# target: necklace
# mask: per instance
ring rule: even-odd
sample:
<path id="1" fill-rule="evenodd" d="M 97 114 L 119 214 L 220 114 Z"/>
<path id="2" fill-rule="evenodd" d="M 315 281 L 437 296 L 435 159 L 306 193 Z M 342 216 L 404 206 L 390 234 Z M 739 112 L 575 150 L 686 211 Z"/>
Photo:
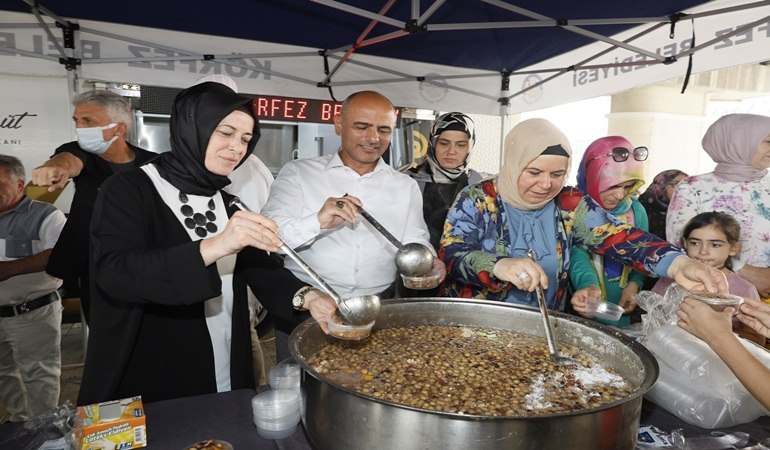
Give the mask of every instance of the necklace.
<path id="1" fill-rule="evenodd" d="M 210 199 L 208 203 L 208 209 L 205 213 L 195 212 L 193 208 L 187 204 L 189 199 L 187 195 L 180 191 L 179 195 L 179 199 L 182 204 L 181 209 L 181 213 L 185 216 L 184 223 L 187 228 L 195 231 L 196 235 L 202 238 L 206 237 L 208 233 L 215 233 L 218 229 L 215 223 L 216 217 L 214 211 L 216 207 L 214 200 Z"/>

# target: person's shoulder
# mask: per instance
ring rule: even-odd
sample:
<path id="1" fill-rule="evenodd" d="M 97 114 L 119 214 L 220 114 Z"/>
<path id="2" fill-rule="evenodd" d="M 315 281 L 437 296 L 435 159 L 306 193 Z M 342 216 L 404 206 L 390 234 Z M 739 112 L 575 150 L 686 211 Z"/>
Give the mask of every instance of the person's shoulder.
<path id="1" fill-rule="evenodd" d="M 129 143 L 129 147 L 131 148 L 135 155 L 136 161 L 141 165 L 146 163 L 154 159 L 159 156 L 159 154 L 143 148 L 137 146 Z"/>
<path id="2" fill-rule="evenodd" d="M 61 145 L 55 150 L 54 154 L 57 155 L 64 153 L 68 153 L 76 157 L 85 163 L 90 160 L 92 154 L 82 150 L 77 141 L 73 141 Z"/>
<path id="3" fill-rule="evenodd" d="M 760 297 L 756 288 L 753 284 L 746 280 L 736 273 L 731 272 L 726 276 L 729 286 L 729 293 L 731 294 L 754 299 L 759 300 Z"/>
<path id="4" fill-rule="evenodd" d="M 492 174 L 484 172 L 479 172 L 471 168 L 468 172 L 468 184 L 475 184 L 482 181 L 487 179 L 492 178 Z"/>
<path id="5" fill-rule="evenodd" d="M 150 179 L 141 167 L 137 167 L 132 169 L 116 173 L 105 180 L 100 189 L 100 191 L 116 190 L 120 191 L 147 184 L 151 185 L 152 183 Z"/>
<path id="6" fill-rule="evenodd" d="M 577 207 L 578 204 L 584 195 L 582 191 L 575 187 L 571 186 L 565 186 L 560 192 L 557 196 L 557 202 L 559 206 L 562 210 L 569 211 L 574 211 Z"/>
<path id="7" fill-rule="evenodd" d="M 47 215 L 54 213 L 58 211 L 61 212 L 57 207 L 50 203 L 33 199 L 29 199 L 30 203 L 29 204 L 29 210 Z"/>

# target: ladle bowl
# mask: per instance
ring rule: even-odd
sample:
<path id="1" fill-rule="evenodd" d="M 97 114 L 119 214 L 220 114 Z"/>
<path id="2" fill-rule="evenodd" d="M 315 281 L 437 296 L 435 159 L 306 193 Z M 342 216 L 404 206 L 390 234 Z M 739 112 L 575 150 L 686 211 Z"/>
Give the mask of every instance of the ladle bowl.
<path id="1" fill-rule="evenodd" d="M 433 266 L 433 255 L 430 251 L 427 246 L 419 243 L 408 243 L 399 248 L 396 255 L 395 261 L 397 269 L 400 273 L 408 277 L 418 277 L 423 276 L 429 272 Z"/>
<path id="2" fill-rule="evenodd" d="M 375 320 L 379 316 L 381 308 L 381 298 L 377 295 L 372 294 L 354 297 L 342 300 L 345 306 L 339 307 L 335 310 L 335 315 L 341 322 L 352 325 L 362 325 L 367 324 Z"/>

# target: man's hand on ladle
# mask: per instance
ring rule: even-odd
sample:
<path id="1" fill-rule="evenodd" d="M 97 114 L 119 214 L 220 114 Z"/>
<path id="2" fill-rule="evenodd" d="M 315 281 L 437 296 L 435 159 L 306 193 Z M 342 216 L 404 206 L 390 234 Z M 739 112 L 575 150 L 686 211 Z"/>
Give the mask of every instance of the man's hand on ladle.
<path id="1" fill-rule="evenodd" d="M 345 222 L 356 223 L 359 216 L 359 208 L 363 207 L 361 201 L 355 197 L 346 195 L 343 197 L 331 197 L 326 200 L 317 215 L 321 229 L 333 229 Z"/>

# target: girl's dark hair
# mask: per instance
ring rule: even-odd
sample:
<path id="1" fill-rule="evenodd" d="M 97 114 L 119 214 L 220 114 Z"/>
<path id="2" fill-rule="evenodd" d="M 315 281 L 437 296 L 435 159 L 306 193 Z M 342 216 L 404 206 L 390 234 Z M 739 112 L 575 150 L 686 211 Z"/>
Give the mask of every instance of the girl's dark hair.
<path id="1" fill-rule="evenodd" d="M 698 214 L 687 223 L 682 232 L 683 241 L 686 241 L 694 230 L 713 225 L 720 229 L 726 236 L 728 244 L 733 245 L 740 242 L 740 232 L 741 228 L 739 223 L 732 215 L 725 213 L 716 211 L 712 211 Z M 732 263 L 729 257 L 725 262 L 725 267 L 732 271 Z"/>

